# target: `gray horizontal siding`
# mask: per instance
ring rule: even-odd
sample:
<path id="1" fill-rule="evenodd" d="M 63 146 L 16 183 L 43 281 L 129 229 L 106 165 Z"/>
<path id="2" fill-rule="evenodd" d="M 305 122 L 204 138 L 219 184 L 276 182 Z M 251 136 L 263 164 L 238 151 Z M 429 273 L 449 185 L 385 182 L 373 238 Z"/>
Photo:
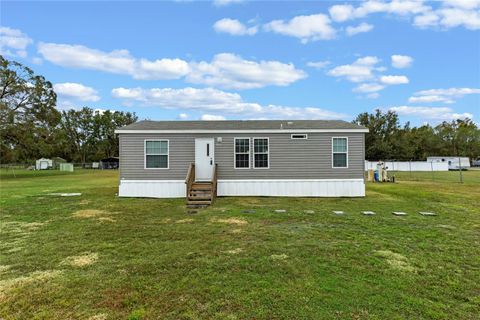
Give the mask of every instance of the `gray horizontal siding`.
<path id="1" fill-rule="evenodd" d="M 266 137 L 266 135 L 240 134 L 223 134 L 219 135 L 205 134 L 120 134 L 120 179 L 141 180 L 181 180 L 185 179 L 189 164 L 195 161 L 195 138 L 202 137 L 222 137 L 222 142 L 215 141 L 215 161 L 218 165 L 218 179 L 336 179 L 363 178 L 364 162 L 364 133 L 356 133 L 335 134 L 329 133 L 309 133 L 307 140 L 291 140 L 289 133 L 268 134 L 270 145 L 270 169 L 234 169 L 234 137 Z M 169 139 L 169 169 L 144 169 L 144 139 Z M 348 137 L 348 168 L 332 168 L 331 141 L 332 136 Z M 251 160 L 253 168 L 253 154 Z"/>

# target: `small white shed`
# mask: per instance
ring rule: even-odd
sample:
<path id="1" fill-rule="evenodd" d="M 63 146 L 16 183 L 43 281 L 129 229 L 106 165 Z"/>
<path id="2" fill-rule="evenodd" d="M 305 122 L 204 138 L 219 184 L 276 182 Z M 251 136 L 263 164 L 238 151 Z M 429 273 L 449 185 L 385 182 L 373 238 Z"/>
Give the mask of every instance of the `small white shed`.
<path id="1" fill-rule="evenodd" d="M 427 157 L 427 162 L 443 162 L 448 163 L 448 166 L 449 170 L 458 170 L 461 168 L 463 170 L 470 168 L 470 159 L 467 157 L 462 157 L 442 156 L 444 157 L 438 156 L 434 156 L 436 157 Z"/>
<path id="2" fill-rule="evenodd" d="M 53 161 L 50 159 L 45 158 L 41 158 L 37 160 L 36 159 L 36 164 L 35 169 L 38 170 L 46 170 L 52 168 L 53 164 Z"/>

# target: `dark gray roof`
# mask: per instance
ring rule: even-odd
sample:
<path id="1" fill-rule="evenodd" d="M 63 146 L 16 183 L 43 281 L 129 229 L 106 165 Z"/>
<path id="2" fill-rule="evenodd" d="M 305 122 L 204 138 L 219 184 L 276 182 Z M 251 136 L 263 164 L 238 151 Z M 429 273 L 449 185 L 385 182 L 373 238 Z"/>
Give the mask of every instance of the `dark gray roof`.
<path id="1" fill-rule="evenodd" d="M 290 129 L 366 129 L 365 127 L 339 120 L 236 120 L 214 121 L 157 121 L 143 120 L 118 129 L 121 130 L 267 130 Z"/>

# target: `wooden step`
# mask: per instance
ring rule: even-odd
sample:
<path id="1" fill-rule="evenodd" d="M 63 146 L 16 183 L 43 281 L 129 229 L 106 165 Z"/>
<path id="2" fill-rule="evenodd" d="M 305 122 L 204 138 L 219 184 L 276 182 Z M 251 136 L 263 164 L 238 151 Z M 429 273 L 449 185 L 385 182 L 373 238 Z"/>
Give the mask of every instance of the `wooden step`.
<path id="1" fill-rule="evenodd" d="M 187 205 L 209 205 L 211 204 L 211 200 L 190 200 L 190 198 L 187 202 Z"/>
<path id="2" fill-rule="evenodd" d="M 191 190 L 190 193 L 190 195 L 211 195 L 212 193 L 212 191 L 210 190 Z"/>
<path id="3" fill-rule="evenodd" d="M 189 196 L 188 199 L 190 201 L 202 200 L 206 200 L 211 201 L 211 196 Z"/>
<path id="4" fill-rule="evenodd" d="M 201 190 L 212 190 L 212 185 L 210 184 L 193 184 L 191 188 L 191 190 L 196 190 L 194 191 Z"/>

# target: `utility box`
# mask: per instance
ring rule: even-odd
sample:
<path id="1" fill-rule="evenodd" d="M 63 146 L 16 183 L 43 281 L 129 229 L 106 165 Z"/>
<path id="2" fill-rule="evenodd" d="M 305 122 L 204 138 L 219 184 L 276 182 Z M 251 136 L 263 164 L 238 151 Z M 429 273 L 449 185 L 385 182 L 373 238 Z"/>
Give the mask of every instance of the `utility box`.
<path id="1" fill-rule="evenodd" d="M 74 170 L 73 164 L 69 163 L 60 163 L 59 166 L 60 171 L 62 171 L 73 172 Z"/>

